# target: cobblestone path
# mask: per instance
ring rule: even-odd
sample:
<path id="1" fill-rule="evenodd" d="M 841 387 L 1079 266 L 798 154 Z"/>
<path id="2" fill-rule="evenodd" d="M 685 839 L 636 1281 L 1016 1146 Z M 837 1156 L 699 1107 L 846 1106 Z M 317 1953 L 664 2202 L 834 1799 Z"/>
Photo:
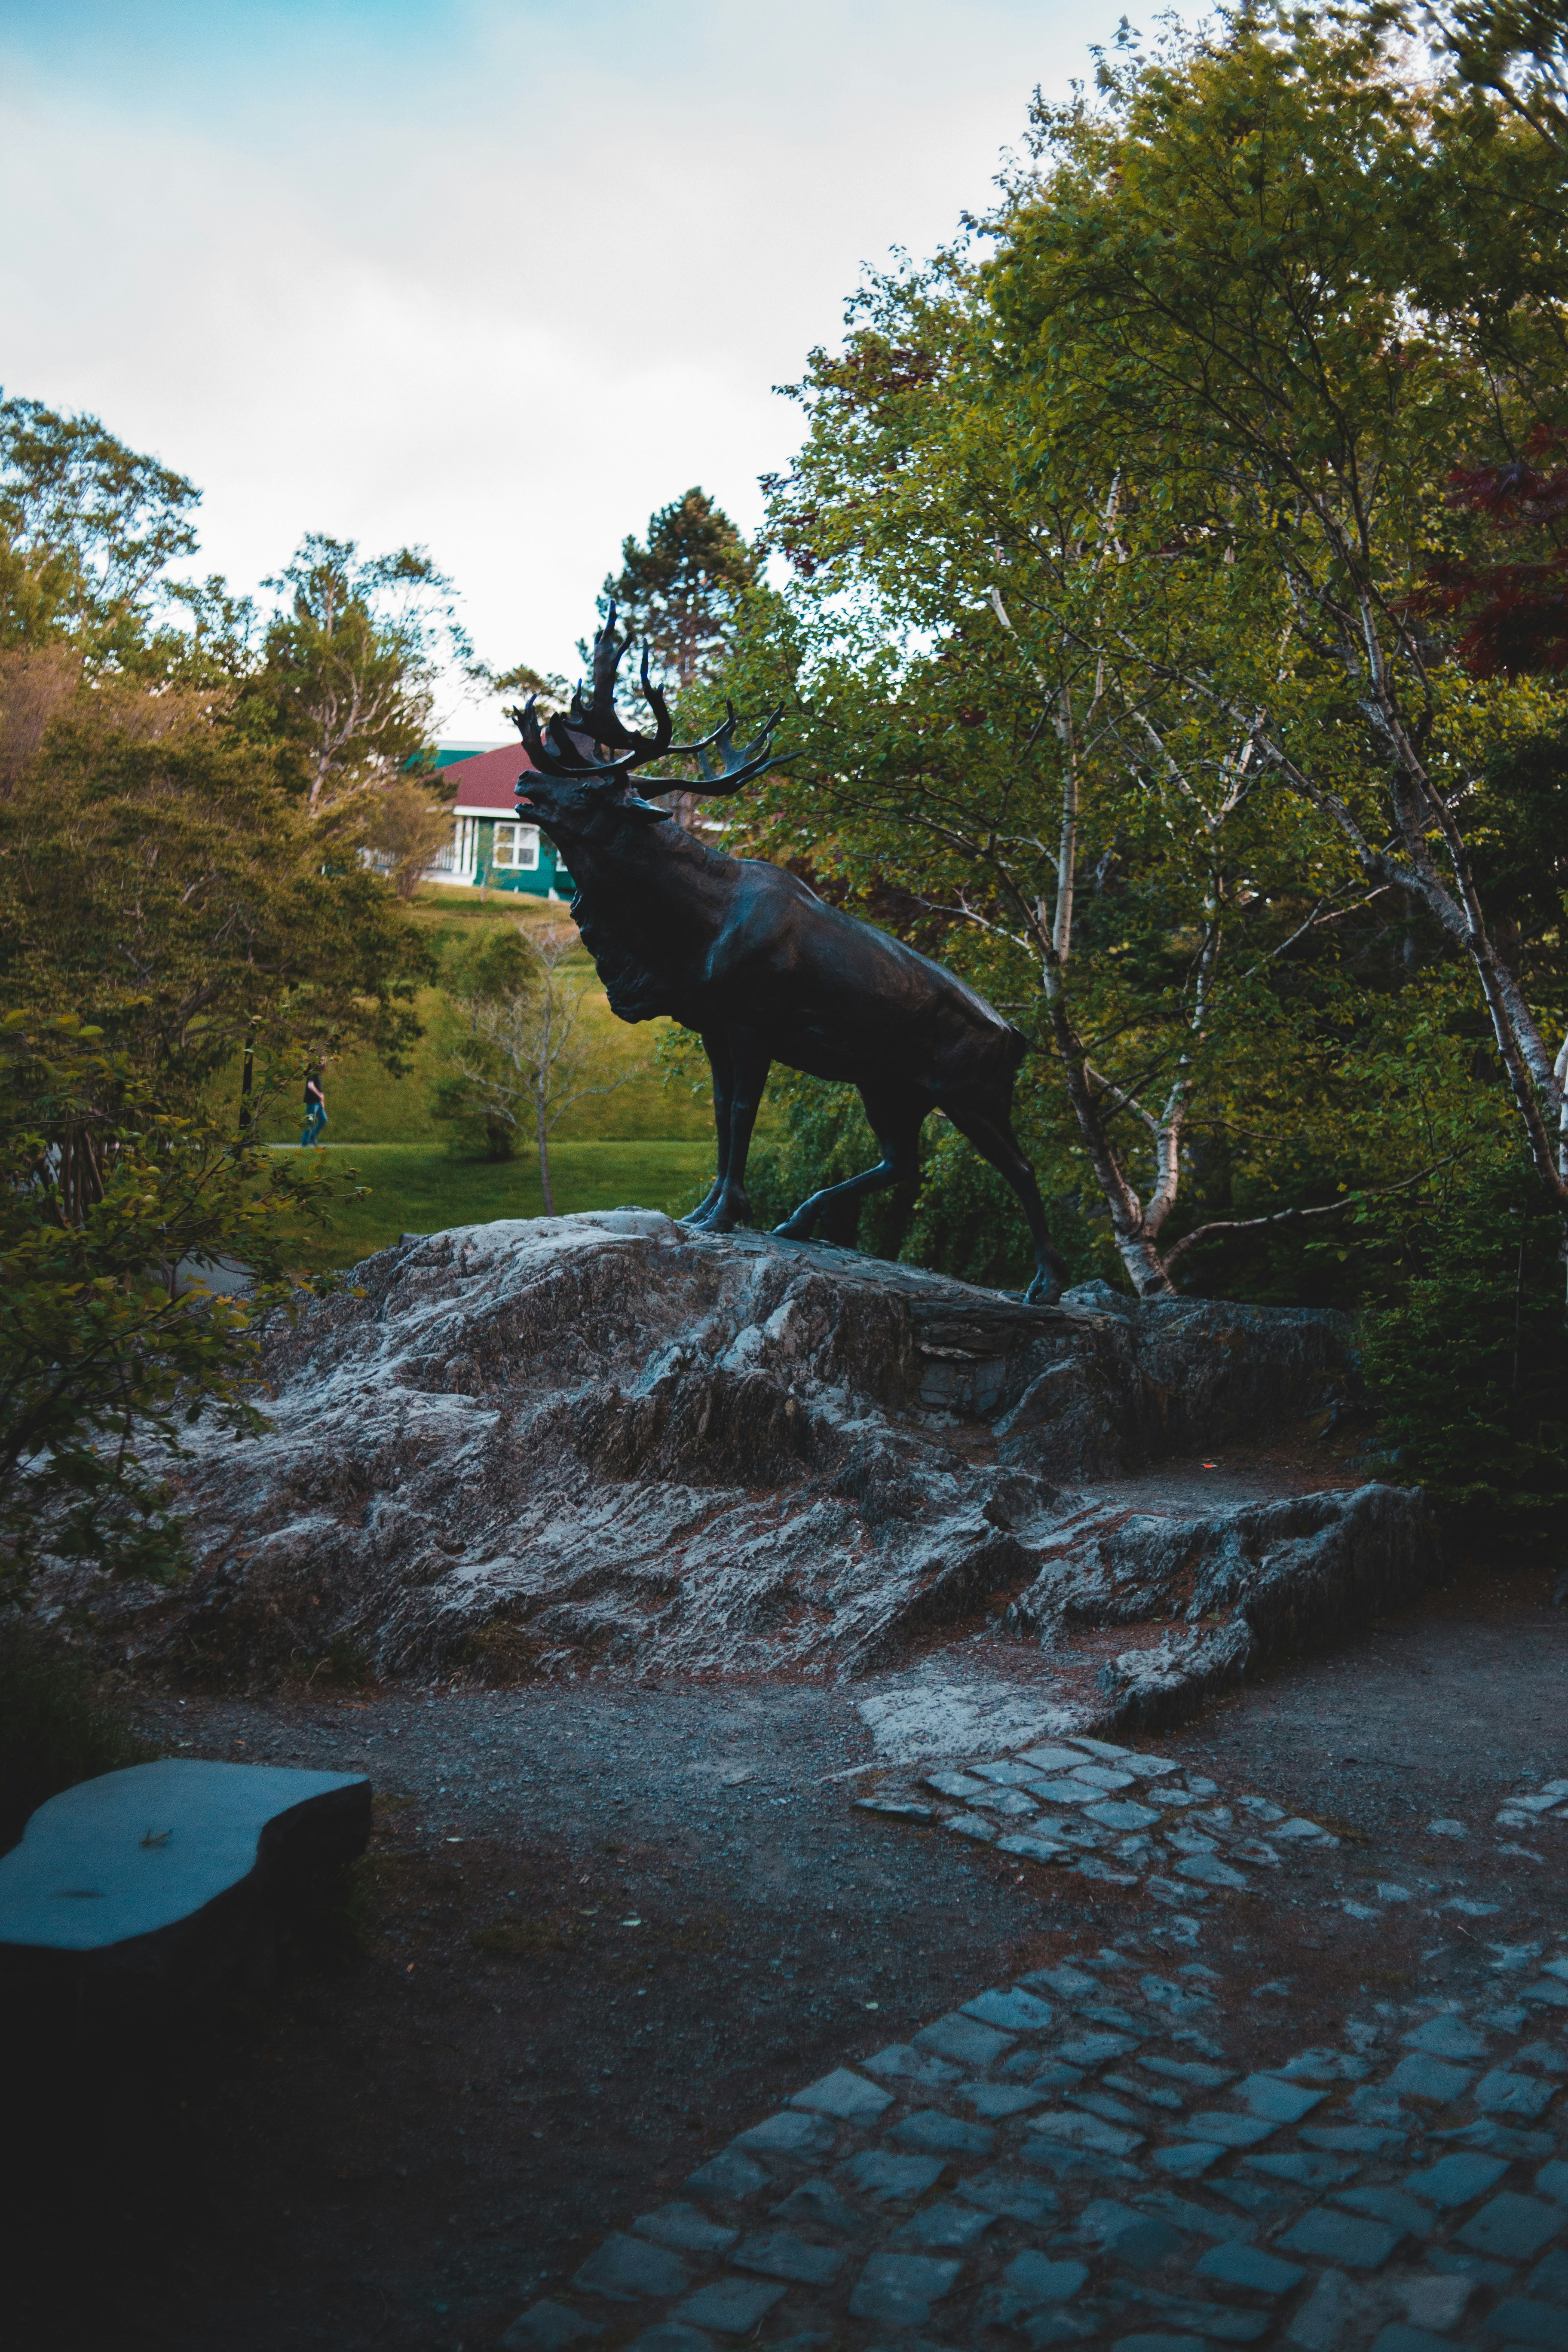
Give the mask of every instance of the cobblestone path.
<path id="1" fill-rule="evenodd" d="M 1275 1874 L 1298 1875 L 1289 1866 L 1336 1853 L 1342 1841 L 1327 1827 L 1249 1791 L 1231 1795 L 1211 1778 L 1185 1770 L 1169 1759 L 1096 1739 L 1070 1736 L 896 1784 L 879 1773 L 877 1792 L 857 1800 L 858 1810 L 911 1824 L 931 1825 L 1036 1865 L 1064 1866 L 1089 1880 L 1142 1891 L 1167 1907 L 1203 1905 L 1215 1890 L 1257 1891 Z M 1491 1842 L 1496 1855 L 1537 1864 L 1544 1857 L 1519 1841 L 1568 1820 L 1568 1779 L 1531 1779 L 1509 1792 L 1495 1814 Z M 1402 1884 L 1388 1879 L 1331 1896 L 1350 1916 L 1366 1920 L 1424 1895 L 1437 1900 L 1452 1884 L 1448 1877 Z M 1458 1856 L 1471 1833 L 1460 1819 L 1438 1816 L 1426 1822 L 1426 1837 Z M 1436 1907 L 1481 1918 L 1500 1906 L 1450 1891 Z"/>
<path id="2" fill-rule="evenodd" d="M 806 2085 L 696 2168 L 677 2200 L 626 2220 L 563 2284 L 524 2311 L 500 2339 L 504 2352 L 629 2345 L 637 2352 L 713 2352 L 743 2339 L 769 2349 L 896 2347 L 906 2352 L 1101 2344 L 1121 2352 L 1194 2352 L 1229 2343 L 1421 2352 L 1456 2346 L 1568 2347 L 1568 1937 L 1488 1945 L 1482 1922 L 1500 1906 L 1418 1878 L 1347 1892 L 1333 1833 L 1250 1792 L 1230 1793 L 1164 1759 L 1096 1741 L 1068 1740 L 880 1789 L 861 1809 L 992 1844 L 1023 1862 L 1142 1888 L 1141 1924 L 1112 1944 L 984 1990 L 911 2036 Z M 1258 2014 L 1241 2015 L 1203 1953 L 1236 1925 L 1231 1898 L 1262 1881 L 1275 1904 L 1336 1907 L 1370 1925 L 1393 1909 L 1473 1943 L 1472 1984 L 1440 1999 L 1366 2001 L 1329 2037 L 1304 2048 L 1290 2033 L 1288 1980 L 1247 1989 L 1276 2000 L 1260 2053 Z M 1506 1799 L 1492 1829 L 1500 1853 L 1539 1859 L 1521 1837 L 1562 1836 L 1568 1781 L 1535 1780 Z M 1427 1840 L 1463 1838 L 1459 1822 L 1429 1822 Z"/>

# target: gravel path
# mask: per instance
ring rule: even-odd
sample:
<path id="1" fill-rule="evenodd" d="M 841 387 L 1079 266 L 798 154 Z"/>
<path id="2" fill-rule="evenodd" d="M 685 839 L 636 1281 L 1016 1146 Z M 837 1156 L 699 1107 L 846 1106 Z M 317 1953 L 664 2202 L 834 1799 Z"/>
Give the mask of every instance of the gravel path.
<path id="1" fill-rule="evenodd" d="M 856 1705 L 871 1688 L 595 1686 L 280 1703 L 163 1701 L 151 1718 L 169 1751 L 369 1769 L 379 1793 L 364 1966 L 338 1977 L 304 1954 L 269 1994 L 133 2035 L 115 2018 L 77 2020 L 65 2041 L 30 2034 L 12 2065 L 21 2130 L 37 2154 L 15 2203 L 11 2297 L 28 2344 L 186 2347 L 490 2346 L 541 2298 L 627 2342 L 727 2266 L 688 2247 L 681 2292 L 624 2303 L 570 2285 L 586 2260 L 640 2215 L 698 2200 L 688 2178 L 772 2113 L 822 2116 L 789 2100 L 842 2067 L 897 2095 L 877 2125 L 831 2117 L 850 2158 L 929 2113 L 976 2121 L 953 2082 L 910 2087 L 862 2063 L 977 1996 L 1111 1949 L 1133 2047 L 1082 2069 L 1101 2075 L 1166 2049 L 1173 2023 L 1221 2044 L 1220 2069 L 1268 2073 L 1318 2041 L 1355 2056 L 1346 2020 L 1370 2030 L 1367 2083 L 1391 2071 L 1434 2002 L 1504 2009 L 1495 1947 L 1552 1946 L 1542 1924 L 1563 1919 L 1565 1828 L 1524 1837 L 1492 1820 L 1508 1794 L 1562 1771 L 1568 1625 L 1529 1580 L 1444 1592 L 1331 1656 L 1300 1663 L 1182 1732 L 1138 1742 L 1195 1775 L 1329 1823 L 1341 1844 L 1185 1908 L 854 1809 L 876 1748 Z M 1089 2248 L 1089 2203 L 1133 2194 L 1044 2171 L 1060 2209 L 1031 2223 L 1004 2214 L 934 2307 L 930 2340 L 967 2342 L 1021 2253 L 1089 2266 L 1078 2295 L 1107 2338 L 1214 2331 L 1125 2299 L 1127 2263 Z M 848 2308 L 871 2254 L 917 2253 L 900 2205 L 867 2228 L 824 2291 L 795 2282 L 761 2326 L 764 2344 L 801 2332 L 869 2348 L 895 2324 L 889 2311 Z M 1205 2242 L 1177 2219 L 1173 2272 L 1147 2274 L 1158 2294 L 1271 2312 L 1259 2289 L 1187 2283 Z M 1249 2244 L 1298 2224 L 1153 2171 L 1141 2145 L 1137 2197 L 1169 2192 L 1258 2223 Z M 1455 2342 L 1504 2291 L 1495 2280 L 1454 2321 L 1371 2299 L 1365 2313 Z M 1511 2033 L 1482 2024 L 1490 2065 L 1556 2031 L 1550 1999 Z M 1396 2186 L 1416 2165 L 1407 2147 L 1363 2154 L 1352 2188 Z M 1206 2022 L 1148 2008 L 1147 1976 L 1215 2004 Z M 1036 2054 L 1084 2032 L 1084 2000 L 1043 1990 L 1055 2013 Z M 1286 2303 L 1292 2325 L 1336 2260 L 1312 2253 Z M 1417 2105 L 1409 2135 L 1485 2121 L 1463 2102 L 1447 2117 Z M 753 2210 L 762 2216 L 799 2185 L 783 2153 Z M 952 2203 L 963 2168 L 950 2151 L 924 2203 Z M 1053 2338 L 1037 2305 L 1015 2313 L 1030 2345 Z M 1479 2203 L 1439 2216 L 1428 2237 L 1468 2228 Z M 750 2208 L 713 2208 L 714 2227 L 754 2229 Z M 1506 2192 L 1542 2200 L 1528 2157 Z M 1258 2178 L 1232 2148 L 1213 2177 Z M 824 2246 L 831 2230 L 769 2221 Z M 1460 1822 L 1465 1838 L 1427 1834 L 1437 1816 Z M 1101 2080 L 1073 2095 L 1127 2101 Z"/>

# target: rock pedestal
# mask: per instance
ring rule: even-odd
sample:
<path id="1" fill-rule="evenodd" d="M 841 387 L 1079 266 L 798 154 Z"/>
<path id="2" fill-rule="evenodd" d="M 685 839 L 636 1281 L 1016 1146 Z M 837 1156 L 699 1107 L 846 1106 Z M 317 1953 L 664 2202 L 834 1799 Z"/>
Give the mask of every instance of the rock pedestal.
<path id="1" fill-rule="evenodd" d="M 1349 1361 L 1342 1318 L 1189 1300 L 1139 1305 L 1095 1285 L 1048 1309 L 855 1253 L 747 1234 L 709 1237 L 651 1212 L 622 1212 L 489 1224 L 404 1242 L 358 1268 L 353 1286 L 269 1340 L 273 1431 L 255 1440 L 208 1439 L 183 1481 L 199 1572 L 175 1597 L 141 1596 L 122 1622 L 132 1650 L 174 1654 L 218 1675 L 261 1676 L 347 1642 L 381 1673 L 478 1672 L 499 1680 L 576 1671 L 863 1674 L 977 1629 L 1014 1646 L 1021 1666 L 1083 1628 L 1163 1623 L 1162 1686 L 1237 1671 L 1260 1646 L 1413 1588 L 1431 1558 L 1417 1501 L 1394 1489 L 1152 1521 L 1114 1482 L 1172 1449 L 1210 1448 L 1300 1419 L 1343 1390 Z M 1115 1669 L 1104 1703 L 1131 1704 L 1131 1677 Z"/>

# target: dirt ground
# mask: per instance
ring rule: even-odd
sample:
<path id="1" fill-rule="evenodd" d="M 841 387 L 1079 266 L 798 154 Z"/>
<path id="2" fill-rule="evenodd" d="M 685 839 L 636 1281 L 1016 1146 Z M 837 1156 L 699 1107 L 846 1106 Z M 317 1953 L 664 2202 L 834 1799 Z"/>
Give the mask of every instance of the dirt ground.
<path id="1" fill-rule="evenodd" d="M 367 1769 L 377 1790 L 377 1825 L 352 1922 L 311 1916 L 293 1928 L 275 1986 L 190 2012 L 14 2010 L 5 2023 L 9 2138 L 32 2152 L 6 2205 L 5 2303 L 18 2346 L 182 2352 L 487 2347 L 531 2295 L 565 2277 L 607 2228 L 673 2193 L 692 2166 L 799 2084 L 910 2032 L 973 1990 L 1131 1927 L 1163 1930 L 1146 1900 L 854 1812 L 847 1772 L 873 1752 L 849 1686 L 616 1687 L 585 1683 L 502 1693 L 388 1691 L 300 1702 L 152 1699 L 145 1726 L 169 1753 Z M 1205 1913 L 1203 1959 L 1220 1972 L 1260 2056 L 1342 2018 L 1350 2000 L 1470 1980 L 1564 1903 L 1564 1841 L 1506 1855 L 1489 1827 L 1500 1798 L 1526 1771 L 1568 1770 L 1568 1612 L 1549 1608 L 1544 1577 L 1471 1573 L 1323 1655 L 1293 1661 L 1182 1729 L 1139 1743 L 1331 1823 L 1344 1838 L 1331 1868 Z M 1503 1904 L 1492 1918 L 1434 1917 L 1431 1895 L 1363 1923 L 1340 1907 L 1359 1884 L 1394 1877 Z M 1469 1825 L 1462 1843 L 1426 1835 L 1435 1815 Z"/>

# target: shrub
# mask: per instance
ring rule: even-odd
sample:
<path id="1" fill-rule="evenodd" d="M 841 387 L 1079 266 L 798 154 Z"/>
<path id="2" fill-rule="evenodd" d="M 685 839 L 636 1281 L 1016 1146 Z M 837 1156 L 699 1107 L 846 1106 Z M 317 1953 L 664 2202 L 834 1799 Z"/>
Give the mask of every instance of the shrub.
<path id="1" fill-rule="evenodd" d="M 110 1696 L 87 1663 L 52 1643 L 28 1619 L 15 1613 L 0 1623 L 0 1849 L 15 1843 L 31 1812 L 51 1796 L 80 1781 L 151 1758 L 154 1751 L 137 1738 L 122 1706 Z"/>
<path id="2" fill-rule="evenodd" d="M 1530 1168 L 1512 1160 L 1485 1167 L 1453 1191 L 1415 1241 L 1415 1268 L 1399 1302 L 1363 1317 L 1362 1339 L 1368 1385 L 1379 1408 L 1393 1475 L 1419 1482 L 1467 1538 L 1502 1540 L 1534 1555 L 1562 1546 L 1568 1486 L 1568 1318 L 1564 1311 L 1563 1231 Z"/>
<path id="3" fill-rule="evenodd" d="M 1023 1289 L 1034 1276 L 1034 1257 L 1022 1209 L 1009 1184 L 945 1118 L 931 1117 L 921 1130 L 919 1181 L 835 1205 L 819 1221 L 817 1237 L 984 1286 Z M 766 1231 L 784 1220 L 812 1193 L 870 1168 L 881 1156 L 855 1089 L 788 1071 L 773 1081 L 785 1106 L 789 1131 L 784 1140 L 755 1145 L 748 1164 L 747 1187 L 756 1226 Z M 1121 1270 L 1113 1256 L 1100 1251 L 1087 1223 L 1070 1201 L 1047 1200 L 1047 1223 L 1075 1283 Z"/>

